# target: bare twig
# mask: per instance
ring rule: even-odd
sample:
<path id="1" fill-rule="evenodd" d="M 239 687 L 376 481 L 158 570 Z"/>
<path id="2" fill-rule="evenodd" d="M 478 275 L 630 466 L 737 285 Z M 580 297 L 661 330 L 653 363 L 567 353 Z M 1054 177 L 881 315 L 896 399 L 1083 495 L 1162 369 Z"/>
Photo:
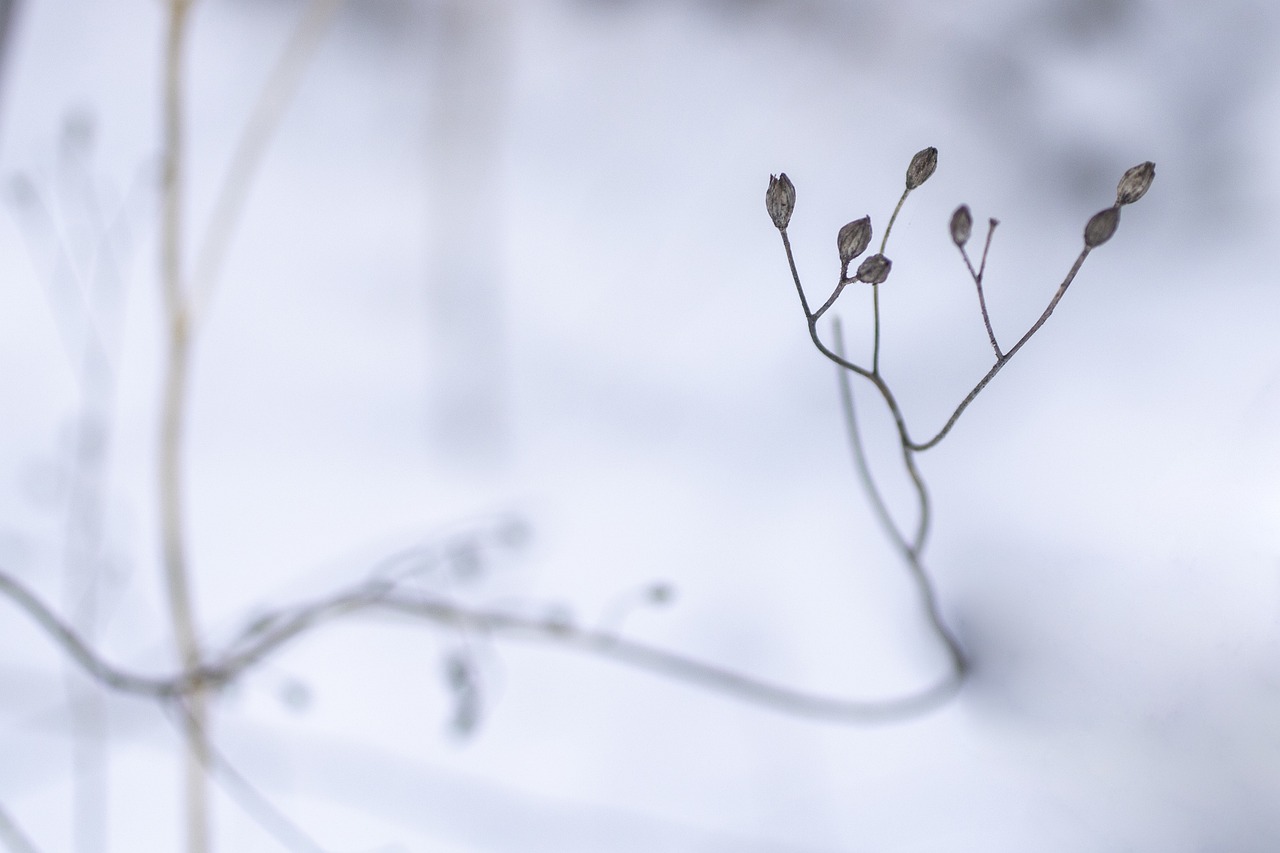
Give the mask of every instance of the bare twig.
<path id="1" fill-rule="evenodd" d="M 13 853 L 38 853 L 37 849 L 27 836 L 4 808 L 0 805 L 0 841 Z"/>
<path id="2" fill-rule="evenodd" d="M 899 549 L 917 586 L 930 626 L 947 648 L 952 678 L 958 682 L 963 679 L 968 667 L 963 651 L 957 639 L 942 619 L 935 587 L 923 563 L 922 553 L 930 516 L 930 505 L 925 484 L 914 464 L 914 451 L 904 448 L 904 456 L 920 505 L 920 514 L 914 538 L 909 542 L 893 520 L 870 471 L 857 422 L 851 378 L 848 371 L 837 368 L 843 413 L 859 478 L 886 533 Z M 843 354 L 843 342 L 838 320 L 834 327 L 837 352 Z"/>
<path id="3" fill-rule="evenodd" d="M 245 205 L 253 181 L 286 108 L 293 98 L 307 68 L 343 0 L 312 0 L 297 25 L 262 90 L 239 140 L 213 206 L 210 222 L 196 255 L 191 281 L 195 316 L 204 317 L 214 297 L 222 264 Z"/>
<path id="4" fill-rule="evenodd" d="M 172 699 L 230 684 L 293 641 L 331 621 L 364 612 L 399 614 L 453 629 L 462 629 L 498 640 L 540 642 L 592 654 L 790 714 L 847 723 L 882 723 L 902 720 L 938 707 L 955 693 L 961 681 L 955 677 L 918 692 L 883 700 L 865 700 L 818 694 L 778 684 L 606 631 L 581 628 L 554 616 L 533 616 L 460 604 L 435 595 L 399 589 L 380 581 L 365 582 L 334 595 L 280 610 L 246 630 L 228 645 L 229 651 L 198 670 L 160 679 L 132 674 L 104 662 L 26 588 L 10 576 L 0 572 L 0 591 L 23 609 L 89 673 L 115 689 L 157 699 Z"/>
<path id="5" fill-rule="evenodd" d="M 1046 322 L 1072 282 L 1090 251 L 1088 247 L 1083 249 L 1040 317 L 1008 352 L 1004 353 L 960 403 L 943 427 L 927 441 L 918 442 L 911 439 L 901 408 L 887 383 L 878 372 L 866 369 L 833 350 L 822 341 L 816 326 L 820 315 L 810 310 L 796 266 L 787 232 L 782 228 L 781 234 L 791 273 L 807 320 L 810 337 L 816 348 L 832 362 L 871 381 L 880 393 L 891 413 L 903 445 L 913 451 L 925 451 L 938 444 L 950 431 L 963 412 L 995 376 Z"/>
<path id="6" fill-rule="evenodd" d="M 983 286 L 983 279 L 990 246 L 995 228 L 999 221 L 993 218 L 988 220 L 988 229 L 979 268 L 975 270 L 963 243 L 957 241 L 957 247 L 975 283 L 982 319 L 997 360 L 1001 359 L 1003 355 L 993 330 L 986 304 Z"/>
<path id="7" fill-rule="evenodd" d="M 221 782 L 223 790 L 240 805 L 241 809 L 268 833 L 289 850 L 310 853 L 324 853 L 324 848 L 302 828 L 285 814 L 239 770 L 229 761 L 224 753 L 213 745 L 213 741 L 206 732 L 206 738 L 211 745 L 205 771 Z M 199 724 L 192 719 L 184 703 L 180 700 L 172 704 L 180 720 L 179 729 Z"/>
<path id="8" fill-rule="evenodd" d="M 1063 297 L 1090 252 L 1090 248 L 1086 246 L 1080 253 L 1044 311 L 1036 321 L 1008 352 L 1004 353 L 960 403 L 942 428 L 931 438 L 924 442 L 910 442 L 910 446 L 913 450 L 922 451 L 937 445 L 950 431 L 964 411 L 999 372 L 1045 323 Z"/>
<path id="9" fill-rule="evenodd" d="M 162 225 L 160 245 L 162 282 L 168 341 L 159 454 L 159 492 L 163 563 L 169 611 L 179 656 L 186 673 L 195 674 L 201 670 L 201 654 L 189 576 L 184 525 L 183 441 L 192 329 L 189 295 L 186 291 L 182 262 L 184 154 L 183 78 L 185 45 L 192 0 L 169 0 L 164 64 Z M 192 724 L 187 727 L 185 790 L 187 847 L 188 853 L 207 853 L 210 834 L 207 781 L 204 769 L 208 759 L 206 696 L 197 678 L 187 700 Z"/>

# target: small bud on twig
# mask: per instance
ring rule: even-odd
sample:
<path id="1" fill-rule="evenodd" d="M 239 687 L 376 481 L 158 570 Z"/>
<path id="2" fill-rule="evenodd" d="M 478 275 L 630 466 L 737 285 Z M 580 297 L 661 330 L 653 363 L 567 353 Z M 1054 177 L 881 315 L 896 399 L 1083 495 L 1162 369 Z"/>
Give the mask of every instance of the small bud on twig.
<path id="1" fill-rule="evenodd" d="M 1155 172 L 1154 162 L 1147 161 L 1126 171 L 1119 182 L 1117 190 L 1117 205 L 1126 205 L 1137 201 L 1144 195 L 1152 183 Z"/>
<path id="2" fill-rule="evenodd" d="M 771 176 L 766 196 L 766 207 L 775 227 L 782 231 L 787 227 L 795 205 L 795 187 L 784 172 L 777 176 Z"/>
<path id="3" fill-rule="evenodd" d="M 925 182 L 935 171 L 937 164 L 937 148 L 929 147 L 916 153 L 910 163 L 906 175 L 906 186 L 907 190 L 913 190 Z"/>
<path id="4" fill-rule="evenodd" d="M 871 240 L 872 232 L 870 217 L 865 217 L 848 223 L 840 229 L 837 239 L 837 244 L 842 267 L 846 269 L 851 260 L 861 255 L 867 248 Z"/>
<path id="5" fill-rule="evenodd" d="M 1101 245 L 1111 238 L 1115 232 L 1118 225 L 1120 214 L 1120 209 L 1118 205 L 1102 211 L 1094 215 L 1087 224 L 1084 233 L 1084 239 L 1086 247 L 1091 249 Z"/>
<path id="6" fill-rule="evenodd" d="M 870 284 L 879 284 L 886 280 L 891 268 L 891 260 L 882 254 L 875 254 L 865 259 L 858 268 L 855 278 L 860 281 Z"/>
<path id="7" fill-rule="evenodd" d="M 968 206 L 962 204 L 954 212 L 950 222 L 950 232 L 953 242 L 959 247 L 963 247 L 970 237 L 972 226 L 972 217 Z"/>

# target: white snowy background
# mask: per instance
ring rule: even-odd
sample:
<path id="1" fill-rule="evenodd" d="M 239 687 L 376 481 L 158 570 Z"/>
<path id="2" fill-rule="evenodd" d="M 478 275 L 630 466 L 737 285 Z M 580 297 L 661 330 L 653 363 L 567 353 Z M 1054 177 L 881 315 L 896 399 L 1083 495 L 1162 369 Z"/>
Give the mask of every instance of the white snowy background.
<path id="1" fill-rule="evenodd" d="M 945 667 L 907 578 L 855 482 L 831 366 L 813 350 L 763 198 L 769 175 L 785 169 L 799 190 L 791 234 L 810 294 L 825 294 L 836 275 L 835 230 L 867 213 L 882 230 L 915 150 L 938 146 L 939 170 L 908 202 L 889 247 L 882 365 L 918 435 L 932 432 L 990 363 L 973 289 L 945 229 L 957 203 L 999 220 L 986 282 L 996 333 L 1011 342 L 1035 319 L 1079 250 L 1084 221 L 1109 203 L 1126 167 L 1155 160 L 1156 183 L 1088 262 L 1050 322 L 922 462 L 936 506 L 927 562 L 975 672 L 955 701 L 917 720 L 863 728 L 801 719 L 554 646 L 493 643 L 406 621 L 353 618 L 300 639 L 217 702 L 214 731 L 225 762 L 320 848 L 333 851 L 1073 851 L 1271 851 L 1280 846 L 1280 308 L 1274 241 L 1280 233 L 1280 15 L 1267 0 L 981 0 L 948 4 L 911 0 L 497 0 L 455 4 L 483 28 L 472 93 L 454 91 L 444 6 L 425 0 L 347 0 L 322 39 L 253 184 L 197 348 L 187 456 L 190 534 L 199 619 L 210 641 L 227 637 L 257 611 L 357 581 L 392 551 L 518 521 L 472 576 L 441 575 L 438 588 L 467 600 L 596 624 L 623 611 L 628 634 L 793 686 L 869 700 L 927 686 Z M 153 0 L 27 0 L 17 4 L 0 82 L 0 564 L 69 615 L 92 588 L 96 644 L 113 663 L 156 674 L 176 666 L 161 590 L 154 480 L 162 343 L 156 236 L 162 6 Z M 181 835 L 181 743 L 173 718 L 147 700 L 100 694 L 104 748 L 78 763 L 67 685 L 85 682 L 19 608 L 0 600 L 0 805 L 40 851 L 179 850 Z M 306 6 L 302 0 L 198 0 L 188 60 L 190 256 L 255 98 Z M 216 848 L 223 851 L 308 849 L 237 782 L 216 776 Z M 443 660 L 462 647 L 479 659 L 483 712 L 470 734 L 456 732 Z M 900 518 L 912 516 L 889 425 L 864 392 L 870 452 Z M 852 290 L 840 302 L 851 350 L 867 352 L 869 302 Z M 89 548 L 78 548 L 72 495 L 92 493 L 102 511 Z M 82 383 L 89 316 L 109 355 Z M 626 606 L 654 581 L 676 591 L 667 607 Z M 451 137 L 447 104 L 480 141 Z"/>

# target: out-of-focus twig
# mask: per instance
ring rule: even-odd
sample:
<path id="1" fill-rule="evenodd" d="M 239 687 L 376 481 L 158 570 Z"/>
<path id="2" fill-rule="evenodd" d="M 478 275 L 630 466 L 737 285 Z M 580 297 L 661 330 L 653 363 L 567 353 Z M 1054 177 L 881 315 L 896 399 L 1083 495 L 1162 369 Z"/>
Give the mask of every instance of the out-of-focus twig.
<path id="1" fill-rule="evenodd" d="M 339 593 L 277 610 L 257 620 L 200 669 L 166 678 L 134 675 L 104 662 L 27 589 L 10 576 L 0 572 L 0 592 L 16 602 L 93 675 L 116 689 L 154 698 L 171 699 L 230 684 L 297 639 L 331 621 L 361 613 L 399 615 L 500 640 L 534 642 L 591 654 L 790 714 L 847 723 L 886 723 L 920 714 L 945 702 L 961 685 L 958 677 L 904 696 L 885 699 L 855 699 L 792 688 L 607 631 L 579 627 L 555 616 L 534 616 L 460 604 L 437 595 L 400 588 L 382 581 L 367 581 Z"/>
<path id="2" fill-rule="evenodd" d="M 0 841 L 13 853 L 38 853 L 37 849 L 4 808 L 0 804 Z"/>
<path id="3" fill-rule="evenodd" d="M 191 279 L 194 316 L 204 318 L 215 295 L 220 272 L 236 226 L 240 220 L 254 178 L 288 105 L 292 100 L 308 66 L 343 0 L 312 0 L 296 27 L 261 91 L 237 144 L 226 175 L 220 185 L 207 230 L 196 254 Z"/>

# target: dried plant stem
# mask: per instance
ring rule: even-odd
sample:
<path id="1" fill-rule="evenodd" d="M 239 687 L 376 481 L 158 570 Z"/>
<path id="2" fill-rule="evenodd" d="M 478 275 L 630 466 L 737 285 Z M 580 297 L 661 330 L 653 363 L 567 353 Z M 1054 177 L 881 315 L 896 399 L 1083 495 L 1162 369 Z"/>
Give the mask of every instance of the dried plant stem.
<path id="1" fill-rule="evenodd" d="M 1008 351 L 998 358 L 996 362 L 960 403 L 941 429 L 928 441 L 917 443 L 911 441 L 910 446 L 913 450 L 923 451 L 937 445 L 950 431 L 964 411 L 996 375 L 1047 321 L 1066 292 L 1090 252 L 1089 248 L 1085 247 L 1076 259 L 1065 278 L 1041 315 L 1022 337 Z"/>
<path id="2" fill-rule="evenodd" d="M 343 0 L 311 0 L 259 95 L 248 121 L 239 139 L 213 207 L 209 226 L 196 254 L 190 288 L 195 300 L 195 317 L 203 317 L 212 301 L 223 262 L 237 223 L 240 219 L 253 181 L 286 108 L 292 99 L 308 66 Z"/>
<path id="3" fill-rule="evenodd" d="M 0 806 L 0 841 L 13 853 L 38 853 L 37 849 L 4 808 Z"/>
<path id="4" fill-rule="evenodd" d="M 873 296 L 873 320 L 874 334 L 872 368 L 873 373 L 879 374 L 879 362 L 881 331 L 879 300 L 879 284 L 872 284 Z M 899 214 L 911 190 L 908 188 L 903 191 L 892 213 L 882 238 L 879 253 L 884 255 L 887 245 L 888 238 Z"/>
<path id="5" fill-rule="evenodd" d="M 918 442 L 911 439 L 902 410 L 890 388 L 878 371 L 869 370 L 834 351 L 822 341 L 817 329 L 817 322 L 821 315 L 811 311 L 798 273 L 789 238 L 784 228 L 780 232 L 794 283 L 807 319 L 810 337 L 816 348 L 832 362 L 869 380 L 878 389 L 894 419 L 904 450 L 923 451 L 934 447 L 948 434 L 964 411 L 996 375 L 1046 322 L 1064 295 L 1090 252 L 1088 246 L 1082 250 L 1042 314 L 1013 347 L 1001 356 L 963 399 L 939 431 L 926 441 Z M 826 311 L 837 292 L 821 310 Z"/>
<path id="6" fill-rule="evenodd" d="M 958 640 L 942 619 L 935 587 L 923 564 L 922 553 L 930 519 L 930 505 L 925 484 L 914 464 L 914 452 L 904 447 L 904 459 L 919 500 L 919 516 L 915 535 L 909 542 L 890 514 L 869 467 L 857 422 L 851 377 L 848 371 L 837 367 L 843 414 L 858 475 L 875 513 L 890 539 L 899 549 L 915 583 L 931 628 L 946 646 L 951 670 L 949 679 L 958 682 L 964 678 L 968 665 Z M 833 327 L 837 353 L 843 356 L 844 349 L 841 329 L 837 319 Z"/>
<path id="7" fill-rule="evenodd" d="M 0 592 L 18 605 L 95 678 L 115 689 L 157 699 L 174 699 L 229 684 L 296 639 L 330 621 L 360 613 L 392 613 L 501 640 L 539 642 L 591 654 L 789 714 L 843 723 L 888 723 L 913 717 L 943 705 L 958 689 L 961 679 L 955 676 L 926 689 L 900 697 L 878 700 L 863 700 L 825 695 L 787 687 L 682 654 L 622 637 L 613 632 L 579 627 L 554 617 L 535 617 L 501 610 L 464 606 L 437 596 L 403 590 L 381 581 L 370 581 L 332 596 L 277 611 L 263 628 L 251 628 L 229 644 L 227 653 L 212 657 L 198 672 L 184 671 L 172 677 L 151 677 L 129 673 L 104 661 L 15 578 L 0 572 Z"/>
<path id="8" fill-rule="evenodd" d="M 184 521 L 183 437 L 192 340 L 190 308 L 182 271 L 184 118 L 183 113 L 183 78 L 185 46 L 191 6 L 190 0 L 170 0 L 164 63 L 162 224 L 161 229 L 161 279 L 167 329 L 166 377 L 163 390 L 159 458 L 159 491 L 163 564 L 168 606 L 179 658 L 186 673 L 194 675 L 201 671 L 202 660 L 189 576 Z M 208 784 L 205 769 L 209 753 L 207 694 L 198 676 L 185 698 L 190 722 L 185 728 L 185 789 L 187 850 L 191 853 L 207 853 L 209 846 Z"/>
<path id="9" fill-rule="evenodd" d="M 979 267 L 976 271 L 963 244 L 957 244 L 958 248 L 975 284 L 982 318 L 997 360 L 1001 359 L 1004 355 L 1000 348 L 993 330 L 985 300 L 983 285 L 983 277 L 991 243 L 995 228 L 999 224 L 997 219 L 989 219 L 988 230 Z"/>

